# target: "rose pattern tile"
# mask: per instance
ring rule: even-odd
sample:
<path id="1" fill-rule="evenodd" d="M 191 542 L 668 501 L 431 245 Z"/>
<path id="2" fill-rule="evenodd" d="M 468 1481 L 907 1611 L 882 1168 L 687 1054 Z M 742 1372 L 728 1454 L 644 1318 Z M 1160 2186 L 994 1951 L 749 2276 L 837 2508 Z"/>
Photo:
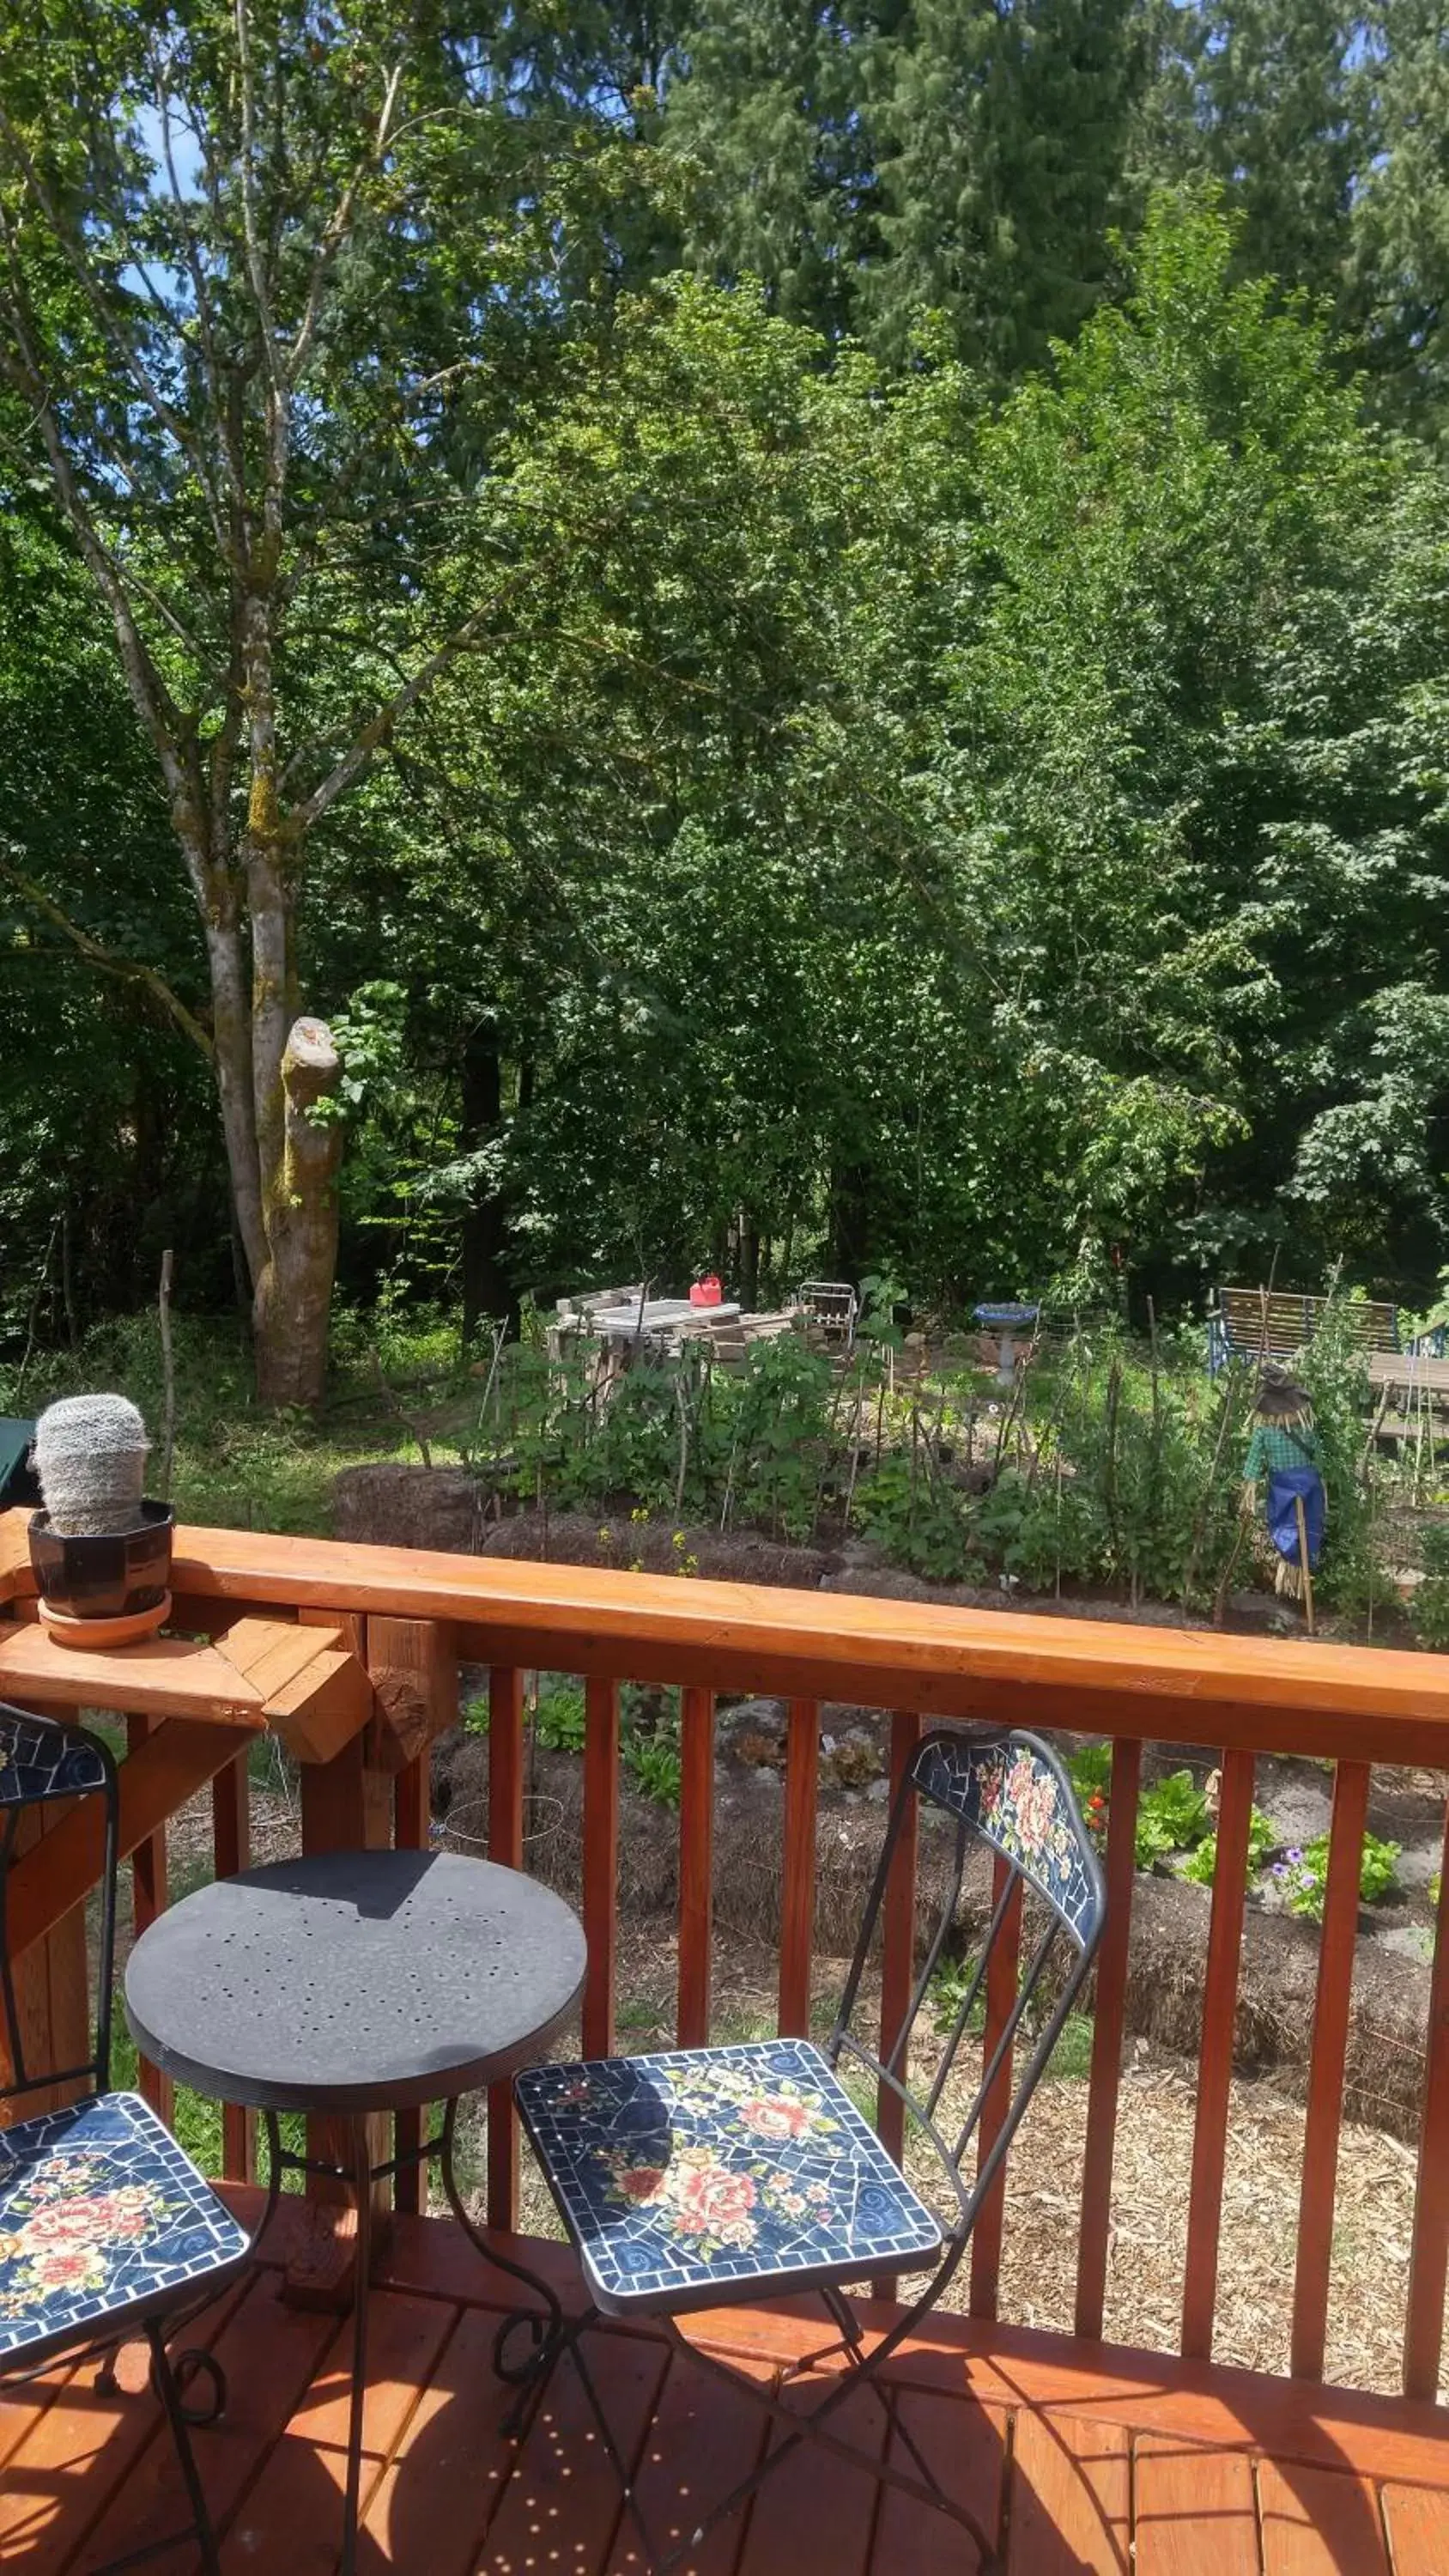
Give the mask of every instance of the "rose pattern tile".
<path id="1" fill-rule="evenodd" d="M 168 2296 L 241 2265 L 250 2239 L 140 2095 L 110 2092 L 0 2131 L 0 2358 L 23 2351 L 28 2358 L 167 2303 Z"/>
<path id="2" fill-rule="evenodd" d="M 920 1794 L 949 1810 L 1013 1863 L 1055 1908 L 1080 1945 L 1090 1936 L 1101 1908 L 1101 1882 L 1090 1840 L 1070 1793 L 1041 1748 L 1022 1734 L 987 1739 L 942 1731 L 925 1738 L 915 1758 L 914 1777 Z"/>
<path id="3" fill-rule="evenodd" d="M 747 2295 L 755 2287 L 800 2287 L 813 2278 L 846 2280 L 900 2267 L 920 2269 L 941 2251 L 942 2228 L 901 2174 L 820 2051 L 804 2040 L 782 2040 L 531 2069 L 515 2080 L 520 2112 L 600 2306 L 615 2311 L 636 2302 L 660 2309 Z"/>

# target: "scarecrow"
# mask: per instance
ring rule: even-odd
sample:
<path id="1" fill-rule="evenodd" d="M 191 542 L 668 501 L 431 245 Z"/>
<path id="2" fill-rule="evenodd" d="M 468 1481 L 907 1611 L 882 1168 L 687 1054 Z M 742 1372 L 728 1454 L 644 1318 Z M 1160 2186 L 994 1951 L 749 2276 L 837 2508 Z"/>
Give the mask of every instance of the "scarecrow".
<path id="1" fill-rule="evenodd" d="M 1279 1595 L 1304 1602 L 1310 1634 L 1313 1628 L 1312 1576 L 1321 1552 L 1326 1516 L 1326 1495 L 1318 1460 L 1311 1397 L 1283 1368 L 1267 1362 L 1260 1373 L 1252 1433 L 1244 1469 L 1245 1507 L 1256 1519 L 1259 1487 L 1264 1485 L 1263 1520 Z"/>

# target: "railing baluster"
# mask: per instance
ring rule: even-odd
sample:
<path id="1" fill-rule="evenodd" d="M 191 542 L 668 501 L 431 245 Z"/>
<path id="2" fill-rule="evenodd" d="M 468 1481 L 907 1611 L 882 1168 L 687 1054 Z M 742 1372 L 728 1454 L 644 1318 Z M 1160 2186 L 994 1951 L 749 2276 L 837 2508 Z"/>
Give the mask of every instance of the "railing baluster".
<path id="1" fill-rule="evenodd" d="M 167 1831 L 165 1822 L 136 1845 L 131 1861 L 134 1935 L 137 1939 L 168 1906 Z M 145 2099 L 169 2127 L 174 2122 L 174 2085 L 171 2078 L 143 2057 L 138 2062 L 138 2086 Z M 137 1714 L 126 1718 L 128 1752 L 135 1752 L 147 1739 L 158 1721 Z"/>
<path id="2" fill-rule="evenodd" d="M 1207 2359 L 1211 2355 L 1236 2010 L 1255 1763 L 1252 1753 L 1232 1749 L 1223 1759 L 1198 2076 L 1198 2092 L 1192 2156 L 1181 2344 L 1186 2358 Z"/>
<path id="3" fill-rule="evenodd" d="M 989 2064 L 1010 2019 L 1018 1994 L 1023 1882 L 1017 1875 L 987 1965 L 982 2052 L 983 2066 Z M 981 2204 L 971 2238 L 970 2310 L 973 2315 L 993 2320 L 997 2313 L 999 2272 L 1004 2220 L 1006 2165 L 1002 2164 Z M 977 2140 L 977 2172 L 983 2168 L 1003 2127 L 1011 2099 L 1013 2050 L 1006 2048 L 982 2107 Z M 992 1918 L 1012 1877 L 1009 1864 L 998 1856 L 993 1865 Z"/>
<path id="4" fill-rule="evenodd" d="M 1096 1967 L 1093 2036 L 1082 2182 L 1074 2331 L 1083 2339 L 1099 2340 L 1102 2335 L 1110 2228 L 1111 2198 L 1135 1871 L 1135 1841 L 1139 1798 L 1142 1748 L 1137 1739 L 1120 1739 L 1113 1746 L 1105 1875 L 1107 1903 L 1106 1925 Z"/>
<path id="5" fill-rule="evenodd" d="M 882 1906 L 881 2063 L 887 2065 L 909 2008 L 914 1974 L 915 1897 L 918 1853 L 918 1810 L 914 1799 L 908 1804 L 893 1857 Z M 920 1739 L 920 1718 L 915 1712 L 897 1711 L 892 1716 L 890 1748 L 891 1811 Z M 890 2086 L 878 2086 L 876 2126 L 883 2142 L 898 2163 L 904 2154 L 905 2106 Z"/>
<path id="6" fill-rule="evenodd" d="M 585 2058 L 602 2058 L 613 2054 L 614 2041 L 620 1723 L 618 1683 L 597 1677 L 585 1683 L 586 1725 L 584 1768 L 583 1912 L 588 1964 L 582 2019 L 582 2041 Z"/>
<path id="7" fill-rule="evenodd" d="M 493 1667 L 489 1675 L 489 1805 L 488 1846 L 490 1859 L 508 1867 L 521 1868 L 523 1857 L 523 1708 L 522 1675 L 518 1669 Z M 487 2217 L 490 2227 L 511 2232 L 517 2227 L 519 2162 L 517 2122 L 509 2082 L 489 2087 L 487 2133 Z"/>
<path id="8" fill-rule="evenodd" d="M 781 2035 L 810 2036 L 811 1978 L 815 1899 L 819 1740 L 819 1706 L 814 1700 L 794 1700 L 789 1704 L 783 1840 L 778 2024 Z"/>
<path id="9" fill-rule="evenodd" d="M 1370 1784 L 1370 1766 L 1359 1762 L 1340 1762 L 1336 1767 L 1329 1857 L 1321 1935 L 1303 2155 L 1291 2342 L 1292 2374 L 1318 2380 L 1323 2373 L 1342 2098 L 1356 1940 L 1362 1844 Z"/>
<path id="10" fill-rule="evenodd" d="M 1442 2340 L 1449 2247 L 1449 1819 L 1446 1815 L 1426 2048 L 1426 2065 L 1409 2282 L 1403 2378 L 1406 2396 L 1430 2400 L 1436 2395 Z"/>
<path id="11" fill-rule="evenodd" d="M 712 1926 L 714 1787 L 714 1694 L 706 1689 L 684 1688 L 681 1697 L 681 1756 L 677 2044 L 684 2048 L 707 2044 L 710 2018 Z"/>
<path id="12" fill-rule="evenodd" d="M 370 1777 L 380 1781 L 386 1812 L 381 1821 L 384 1835 L 396 1849 L 426 1849 L 429 1843 L 431 1744 L 456 1719 L 458 1706 L 457 1656 L 451 1631 L 440 1622 L 371 1615 L 354 1649 L 364 1655 L 374 1694 L 374 1713 L 369 1732 Z M 393 2202 L 398 2211 L 414 2215 L 426 2204 L 424 2167 L 404 2161 L 393 2179 Z M 423 2132 L 423 2111 L 411 2107 L 393 2114 L 392 2154 L 398 2158 L 415 2157 Z"/>
<path id="13" fill-rule="evenodd" d="M 248 1866 L 250 1853 L 250 1783 L 247 1752 L 242 1753 L 215 1775 L 211 1784 L 215 1875 L 219 1880 L 233 1875 Z M 255 2114 L 239 2105 L 227 2104 L 222 2111 L 223 2178 L 248 2183 L 255 2178 Z"/>
<path id="14" fill-rule="evenodd" d="M 427 1850 L 430 1842 L 431 1810 L 430 1790 L 431 1748 L 420 1753 L 394 1777 L 394 1847 L 399 1850 Z M 401 2163 L 393 2179 L 394 2206 L 399 2213 L 418 2214 L 424 2209 L 426 2197 L 425 2168 L 420 2164 Z M 424 2114 L 412 2108 L 394 2113 L 393 2155 L 400 2158 L 416 2153 L 422 2139 Z"/>

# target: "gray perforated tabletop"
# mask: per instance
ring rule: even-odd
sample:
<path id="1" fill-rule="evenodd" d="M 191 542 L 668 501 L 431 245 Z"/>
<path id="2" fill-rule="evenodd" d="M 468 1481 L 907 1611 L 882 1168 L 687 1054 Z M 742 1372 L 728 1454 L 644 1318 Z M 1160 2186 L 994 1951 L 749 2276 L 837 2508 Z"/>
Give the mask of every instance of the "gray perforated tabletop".
<path id="1" fill-rule="evenodd" d="M 125 2013 L 140 2050 L 165 2072 L 215 2098 L 260 2109 L 350 2113 L 418 2106 L 497 2082 L 538 2057 L 566 2021 L 583 1985 L 586 1955 L 582 1927 L 560 1898 L 520 1872 L 450 1853 L 357 1850 L 255 1868 L 197 1891 L 160 1915 L 135 1944 L 125 1975 Z"/>

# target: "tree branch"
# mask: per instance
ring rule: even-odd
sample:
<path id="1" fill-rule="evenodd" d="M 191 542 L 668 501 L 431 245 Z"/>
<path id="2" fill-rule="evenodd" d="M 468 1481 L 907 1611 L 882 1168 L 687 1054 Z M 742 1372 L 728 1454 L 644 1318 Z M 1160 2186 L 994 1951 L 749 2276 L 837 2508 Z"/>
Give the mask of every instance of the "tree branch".
<path id="1" fill-rule="evenodd" d="M 210 1035 L 156 970 L 143 962 L 122 957 L 107 949 L 76 923 L 26 875 L 0 857 L 0 878 L 17 892 L 25 902 L 62 935 L 91 965 L 110 975 L 139 982 L 210 1063 L 214 1053 Z"/>
<path id="2" fill-rule="evenodd" d="M 184 421 L 163 396 L 142 359 L 119 329 L 95 285 L 87 259 L 61 216 L 33 160 L 4 109 L 0 105 L 0 131 L 16 161 L 28 191 L 77 283 L 101 335 L 152 411 L 159 425 L 172 437 L 195 473 L 220 551 L 225 560 L 226 540 L 218 499 L 204 460 Z"/>
<path id="3" fill-rule="evenodd" d="M 288 382 L 296 386 L 309 354 L 321 311 L 326 286 L 340 250 L 352 226 L 357 198 L 368 171 L 379 164 L 386 149 L 403 72 L 403 58 L 399 58 L 389 78 L 377 127 L 366 152 L 360 158 L 325 229 L 314 266 L 303 317 L 288 361 Z"/>

